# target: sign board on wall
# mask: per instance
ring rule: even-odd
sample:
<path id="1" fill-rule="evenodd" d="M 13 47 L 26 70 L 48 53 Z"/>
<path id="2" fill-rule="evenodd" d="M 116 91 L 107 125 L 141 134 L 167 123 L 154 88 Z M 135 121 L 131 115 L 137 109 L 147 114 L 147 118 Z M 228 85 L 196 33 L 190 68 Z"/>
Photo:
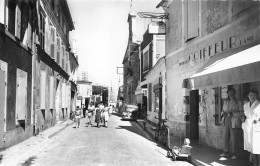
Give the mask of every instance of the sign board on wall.
<path id="1" fill-rule="evenodd" d="M 158 22 L 151 22 L 148 26 L 148 30 L 149 34 L 166 34 L 166 24 L 164 22 L 160 21 Z"/>

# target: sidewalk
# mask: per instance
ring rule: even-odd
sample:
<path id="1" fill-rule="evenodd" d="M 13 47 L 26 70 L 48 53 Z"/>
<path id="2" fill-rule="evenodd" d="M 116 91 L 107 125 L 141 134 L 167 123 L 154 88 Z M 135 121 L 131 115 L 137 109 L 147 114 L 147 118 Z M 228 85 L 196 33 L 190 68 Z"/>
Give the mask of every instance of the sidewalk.
<path id="1" fill-rule="evenodd" d="M 192 142 L 191 140 L 191 146 L 193 147 L 192 152 L 192 164 L 196 166 L 251 166 L 252 164 L 246 160 L 245 159 L 241 159 L 239 158 L 235 160 L 233 160 L 229 158 L 219 157 L 219 153 L 220 155 L 222 152 L 222 151 L 215 149 L 203 146 L 196 142 Z M 178 137 L 171 136 L 170 141 L 171 146 L 181 146 L 182 142 L 183 144 L 183 138 L 181 142 Z M 146 123 L 146 130 L 144 130 L 149 134 L 151 138 L 154 138 L 154 132 L 155 134 L 154 126 L 153 126 L 150 124 Z M 143 130 L 143 120 L 137 120 L 136 122 Z M 158 144 L 160 141 L 159 139 Z"/>
<path id="2" fill-rule="evenodd" d="M 34 156 L 43 151 L 45 146 L 48 146 L 48 144 L 51 140 L 52 136 L 53 137 L 63 130 L 67 127 L 73 124 L 73 120 L 68 120 L 63 122 L 41 132 L 37 136 L 33 136 L 26 140 L 7 149 L 0 152 L 0 165 L 16 166 L 29 161 L 29 160 L 33 160 Z"/>

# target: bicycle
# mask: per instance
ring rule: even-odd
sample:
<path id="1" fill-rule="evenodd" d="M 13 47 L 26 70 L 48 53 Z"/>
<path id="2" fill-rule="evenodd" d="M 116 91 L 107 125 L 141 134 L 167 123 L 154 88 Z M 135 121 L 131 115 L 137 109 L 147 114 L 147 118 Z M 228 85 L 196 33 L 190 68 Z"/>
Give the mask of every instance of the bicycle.
<path id="1" fill-rule="evenodd" d="M 159 121 L 156 127 L 155 134 L 155 140 L 158 141 L 159 139 L 160 136 L 162 139 L 162 144 L 167 147 L 169 146 L 169 127 L 165 125 L 165 122 L 168 120 L 166 119 L 163 119 L 159 120 Z M 155 117 L 155 119 L 159 119 L 157 118 Z"/>
<path id="2" fill-rule="evenodd" d="M 148 114 L 144 114 L 144 119 L 143 117 L 144 122 L 143 120 L 143 127 L 145 131 L 146 129 L 146 125 L 148 122 L 147 116 L 150 116 Z"/>

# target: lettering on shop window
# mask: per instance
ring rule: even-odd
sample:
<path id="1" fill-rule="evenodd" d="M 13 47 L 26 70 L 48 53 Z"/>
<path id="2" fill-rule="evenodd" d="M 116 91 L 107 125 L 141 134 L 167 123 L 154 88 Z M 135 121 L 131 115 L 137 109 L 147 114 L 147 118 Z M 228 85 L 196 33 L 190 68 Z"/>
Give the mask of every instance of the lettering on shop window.
<path id="1" fill-rule="evenodd" d="M 228 50 L 231 49 L 233 49 L 240 46 L 251 43 L 255 40 L 254 36 L 250 36 L 243 38 L 239 38 L 236 36 L 232 36 L 227 39 L 213 44 L 211 44 L 194 52 L 189 53 L 187 56 L 188 57 L 185 61 L 185 59 L 180 60 L 179 65 L 184 65 L 190 62 L 191 61 L 198 61 L 207 57 L 210 57 Z"/>

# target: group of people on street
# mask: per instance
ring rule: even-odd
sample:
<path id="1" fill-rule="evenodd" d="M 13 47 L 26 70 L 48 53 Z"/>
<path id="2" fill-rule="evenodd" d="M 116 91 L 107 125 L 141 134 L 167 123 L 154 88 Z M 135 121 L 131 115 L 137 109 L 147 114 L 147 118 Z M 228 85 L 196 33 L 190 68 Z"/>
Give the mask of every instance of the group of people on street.
<path id="1" fill-rule="evenodd" d="M 222 157 L 229 157 L 232 153 L 232 159 L 236 159 L 238 157 L 235 155 L 238 151 L 239 131 L 242 127 L 244 138 L 244 149 L 250 153 L 249 161 L 253 163 L 254 166 L 260 166 L 260 140 L 259 142 L 260 136 L 260 106 L 259 102 L 257 98 L 259 93 L 255 90 L 250 90 L 247 97 L 243 100 L 244 104 L 235 97 L 236 91 L 234 88 L 227 89 L 228 99 L 224 101 L 222 113 L 222 121 L 224 128 L 224 153 L 219 156 Z"/>
<path id="2" fill-rule="evenodd" d="M 96 123 L 98 128 L 100 128 L 100 127 L 103 122 L 103 126 L 107 128 L 108 126 L 109 117 L 111 116 L 114 111 L 114 109 L 113 105 L 111 105 L 108 107 L 105 103 L 105 105 L 102 103 L 96 103 L 94 106 L 94 103 L 90 103 L 90 104 L 87 110 L 86 106 L 84 109 L 86 109 L 82 112 L 80 107 L 78 105 L 74 113 L 74 120 L 76 123 L 76 128 L 79 128 L 80 126 L 80 119 L 83 117 L 87 118 L 87 126 L 91 125 L 92 126 L 93 119 L 94 119 Z M 82 113 L 84 114 L 81 114 Z"/>

